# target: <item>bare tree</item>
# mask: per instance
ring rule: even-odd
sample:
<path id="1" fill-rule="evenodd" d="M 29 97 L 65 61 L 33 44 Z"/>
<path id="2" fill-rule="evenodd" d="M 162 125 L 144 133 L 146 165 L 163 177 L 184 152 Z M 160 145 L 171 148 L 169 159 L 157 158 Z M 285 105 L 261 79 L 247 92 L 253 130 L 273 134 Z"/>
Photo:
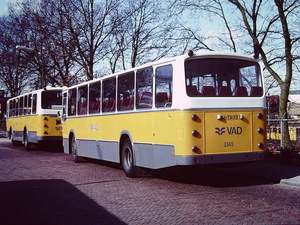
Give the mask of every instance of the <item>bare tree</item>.
<path id="1" fill-rule="evenodd" d="M 300 12 L 300 4 L 298 0 L 289 1 L 279 0 L 274 0 L 274 4 L 266 5 L 271 8 L 275 13 L 268 11 L 268 15 L 264 14 L 263 6 L 265 6 L 264 0 L 255 0 L 248 6 L 244 1 L 234 0 L 229 0 L 229 2 L 235 5 L 240 13 L 245 27 L 253 42 L 254 51 L 255 57 L 261 56 L 263 62 L 268 72 L 270 73 L 280 86 L 280 94 L 279 117 L 282 119 L 288 119 L 287 106 L 289 93 L 293 76 L 293 64 L 299 59 L 298 55 L 294 55 L 293 53 L 299 45 L 299 41 L 300 35 L 297 27 L 293 26 L 292 22 L 297 19 Z M 283 134 L 283 148 L 290 148 L 291 146 L 287 123 L 285 123 Z M 272 46 L 267 46 L 273 42 Z M 278 67 L 286 68 L 283 70 Z"/>
<path id="2" fill-rule="evenodd" d="M 221 19 L 223 26 L 227 32 L 217 37 L 219 43 L 233 51 L 240 51 L 248 54 L 252 53 L 257 59 L 260 55 L 265 67 L 266 75 L 270 74 L 272 86 L 278 84 L 280 88 L 280 119 L 288 119 L 287 106 L 289 92 L 295 73 L 299 71 L 296 63 L 299 59 L 299 18 L 300 4 L 299 0 L 286 1 L 282 0 L 265 1 L 261 0 L 254 0 L 250 1 L 240 0 L 204 0 L 200 1 L 196 0 L 172 0 L 173 6 L 179 7 L 183 11 L 190 8 L 194 14 L 206 16 L 213 19 L 216 16 Z M 199 31 L 195 28 L 187 29 L 191 37 L 202 46 L 208 43 L 203 36 L 198 35 Z M 285 148 L 290 147 L 290 139 L 287 124 L 285 124 L 283 134 L 284 132 L 283 143 Z M 204 17 L 198 16 L 199 20 Z"/>
<path id="3" fill-rule="evenodd" d="M 198 50 L 207 50 L 212 51 L 221 49 L 236 52 L 238 47 L 236 45 L 237 40 L 239 37 L 235 27 L 230 24 L 231 22 L 232 15 L 224 5 L 224 1 L 220 0 L 204 0 L 200 1 L 196 0 L 170 0 L 169 3 L 174 15 L 178 17 L 178 24 L 177 22 L 178 30 L 182 31 L 178 37 L 182 42 L 182 43 L 186 42 L 189 49 Z M 222 29 L 214 33 L 204 34 L 202 28 L 207 21 L 211 21 L 217 18 L 222 24 Z M 182 14 L 186 15 L 184 21 L 182 18 Z"/>
<path id="4" fill-rule="evenodd" d="M 108 48 L 110 50 L 106 56 L 109 62 L 111 71 L 114 72 L 118 70 L 122 70 L 140 65 L 150 61 L 159 59 L 172 54 L 172 50 L 176 48 L 176 44 L 179 40 L 174 38 L 176 32 L 176 28 L 174 25 L 174 21 L 169 10 L 164 2 L 145 0 L 140 0 L 136 1 L 130 0 L 126 0 L 118 7 L 118 17 L 121 18 L 121 22 L 111 34 Z"/>
<path id="5" fill-rule="evenodd" d="M 71 0 L 65 1 L 61 0 L 62 9 L 62 15 L 64 15 L 66 19 L 66 27 L 71 37 L 77 53 L 73 60 L 82 67 L 86 75 L 86 80 L 92 80 L 94 77 L 94 66 L 106 53 L 106 43 L 110 34 L 119 22 L 119 18 L 114 16 L 115 10 L 118 8 L 119 0 L 105 0 L 95 4 L 95 0 Z"/>
<path id="6" fill-rule="evenodd" d="M 7 95 L 13 97 L 19 95 L 24 89 L 27 85 L 27 83 L 30 78 L 30 74 L 26 67 L 28 61 L 19 55 L 21 54 L 16 50 L 15 45 L 23 38 L 17 31 L 17 27 L 15 22 L 12 17 L 8 16 L 4 16 L 0 18 L 0 58 L 1 56 L 0 65 L 0 79 L 3 83 L 3 86 L 5 86 L 8 92 Z"/>
<path id="7" fill-rule="evenodd" d="M 42 2 L 40 14 L 44 18 L 45 24 L 48 24 L 42 32 L 46 34 L 47 38 L 47 43 L 44 47 L 46 51 L 48 56 L 52 62 L 51 73 L 48 77 L 49 83 L 56 85 L 65 86 L 69 86 L 78 82 L 76 77 L 77 73 L 80 68 L 76 67 L 74 60 L 76 49 L 73 44 L 71 36 L 68 33 L 65 25 L 67 21 L 63 14 L 61 12 L 62 5 L 57 1 L 50 0 L 46 0 Z"/>
<path id="8" fill-rule="evenodd" d="M 20 60 L 27 62 L 17 66 L 19 71 L 22 68 L 26 69 L 31 75 L 31 79 L 27 80 L 27 86 L 33 89 L 38 89 L 50 84 L 54 86 L 62 83 L 60 80 L 54 78 L 53 74 L 55 74 L 54 69 L 54 63 L 49 55 L 48 46 L 50 46 L 51 35 L 49 35 L 51 28 L 47 20 L 47 18 L 42 12 L 43 7 L 42 7 L 34 1 L 29 0 L 21 2 L 11 6 L 9 16 L 14 21 L 16 36 L 20 37 L 13 48 L 19 46 L 18 50 Z"/>

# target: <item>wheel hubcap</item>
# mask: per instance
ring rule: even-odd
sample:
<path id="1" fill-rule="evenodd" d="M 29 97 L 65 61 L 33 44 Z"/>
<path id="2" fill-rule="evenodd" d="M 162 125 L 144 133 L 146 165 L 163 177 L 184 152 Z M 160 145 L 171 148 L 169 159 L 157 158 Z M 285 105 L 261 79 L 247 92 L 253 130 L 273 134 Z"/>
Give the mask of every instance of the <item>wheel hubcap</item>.
<path id="1" fill-rule="evenodd" d="M 125 150 L 125 155 L 124 159 L 125 163 L 124 161 L 126 168 L 130 168 L 132 164 L 132 161 L 131 152 L 127 147 Z"/>

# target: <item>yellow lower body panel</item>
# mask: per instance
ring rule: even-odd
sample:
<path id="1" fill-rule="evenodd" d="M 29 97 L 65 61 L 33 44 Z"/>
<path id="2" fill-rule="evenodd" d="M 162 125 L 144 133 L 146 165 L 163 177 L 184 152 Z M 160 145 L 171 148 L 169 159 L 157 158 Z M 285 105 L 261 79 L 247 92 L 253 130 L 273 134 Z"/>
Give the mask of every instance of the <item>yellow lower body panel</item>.
<path id="1" fill-rule="evenodd" d="M 196 110 L 190 111 L 186 110 L 166 111 L 141 112 L 118 114 L 104 114 L 99 116 L 75 118 L 68 118 L 64 125 L 64 148 L 66 153 L 70 153 L 70 134 L 74 135 L 80 147 L 80 155 L 82 156 L 118 162 L 119 160 L 122 138 L 129 138 L 133 146 L 135 163 L 138 166 L 156 169 L 176 165 L 190 165 L 212 163 L 222 163 L 233 162 L 254 161 L 262 159 L 262 155 L 266 144 L 265 135 L 265 119 L 256 117 L 260 113 L 265 115 L 264 110 L 216 111 L 202 111 Z M 261 134 L 257 131 L 261 128 Z"/>

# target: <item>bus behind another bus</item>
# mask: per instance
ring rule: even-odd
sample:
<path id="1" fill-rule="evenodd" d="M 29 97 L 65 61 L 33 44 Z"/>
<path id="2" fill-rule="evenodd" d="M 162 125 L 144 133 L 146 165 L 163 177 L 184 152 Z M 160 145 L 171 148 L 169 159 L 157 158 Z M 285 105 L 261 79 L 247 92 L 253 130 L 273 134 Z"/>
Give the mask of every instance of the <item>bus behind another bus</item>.
<path id="1" fill-rule="evenodd" d="M 43 147 L 47 147 L 51 146 L 61 148 L 62 146 L 62 128 L 61 119 L 57 117 L 58 112 L 62 110 L 62 88 L 58 88 L 46 87 L 46 88 L 34 91 L 12 98 L 7 101 L 7 136 L 11 141 L 12 145 L 23 144 L 26 150 L 40 146 Z"/>

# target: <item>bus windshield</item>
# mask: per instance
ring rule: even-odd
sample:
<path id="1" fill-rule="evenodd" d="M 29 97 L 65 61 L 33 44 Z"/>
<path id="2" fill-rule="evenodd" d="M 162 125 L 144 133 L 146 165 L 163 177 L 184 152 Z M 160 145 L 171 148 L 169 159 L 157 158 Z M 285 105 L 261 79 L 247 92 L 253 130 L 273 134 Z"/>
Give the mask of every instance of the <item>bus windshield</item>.
<path id="1" fill-rule="evenodd" d="M 41 104 L 43 109 L 61 109 L 62 107 L 62 94 L 60 90 L 50 90 L 48 91 L 43 91 L 41 96 L 41 100 L 42 104 Z"/>
<path id="2" fill-rule="evenodd" d="M 259 64 L 256 62 L 244 60 L 236 59 L 212 58 L 207 58 L 205 59 L 193 59 L 185 61 L 185 69 L 186 91 L 188 96 L 193 97 L 212 97 L 216 96 L 221 97 L 228 97 L 232 96 L 241 97 L 259 97 L 263 95 L 262 83 Z"/>

